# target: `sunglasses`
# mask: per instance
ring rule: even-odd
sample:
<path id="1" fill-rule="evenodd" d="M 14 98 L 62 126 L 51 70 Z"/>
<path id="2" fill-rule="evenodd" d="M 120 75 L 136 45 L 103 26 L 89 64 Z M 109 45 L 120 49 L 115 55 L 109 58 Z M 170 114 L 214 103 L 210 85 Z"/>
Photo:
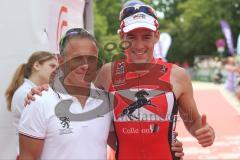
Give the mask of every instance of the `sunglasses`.
<path id="1" fill-rule="evenodd" d="M 66 33 L 61 39 L 59 43 L 60 54 L 62 51 L 63 53 L 63 49 L 67 39 L 72 36 L 79 35 L 77 34 L 82 34 L 83 32 L 86 33 L 90 34 L 86 29 L 82 28 L 71 28 L 73 29 L 69 29 Z"/>
<path id="2" fill-rule="evenodd" d="M 136 13 L 141 12 L 145 13 L 155 18 L 156 20 L 157 18 L 157 16 L 155 10 L 151 7 L 147 5 L 142 5 L 140 6 L 130 6 L 122 9 L 122 12 L 121 10 L 119 20 L 121 21 L 126 18 Z"/>

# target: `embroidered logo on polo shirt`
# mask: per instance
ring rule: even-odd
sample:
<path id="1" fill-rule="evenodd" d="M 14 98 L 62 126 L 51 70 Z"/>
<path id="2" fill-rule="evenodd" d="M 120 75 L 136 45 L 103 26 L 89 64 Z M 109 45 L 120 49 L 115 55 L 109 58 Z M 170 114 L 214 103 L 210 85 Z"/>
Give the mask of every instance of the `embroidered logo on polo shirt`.
<path id="1" fill-rule="evenodd" d="M 72 128 L 70 128 L 70 122 L 69 117 L 59 117 L 60 122 L 61 120 L 60 124 L 61 124 L 63 129 L 59 129 L 60 132 L 59 133 L 60 135 L 64 134 L 68 134 L 73 133 Z"/>

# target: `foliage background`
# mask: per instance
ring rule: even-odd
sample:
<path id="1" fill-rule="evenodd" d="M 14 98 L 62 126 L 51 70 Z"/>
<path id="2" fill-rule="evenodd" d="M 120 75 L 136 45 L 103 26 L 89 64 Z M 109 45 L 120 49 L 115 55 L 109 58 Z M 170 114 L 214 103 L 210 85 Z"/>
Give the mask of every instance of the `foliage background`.
<path id="1" fill-rule="evenodd" d="M 177 62 L 181 64 L 187 61 L 192 65 L 195 56 L 200 55 L 208 55 L 219 56 L 215 45 L 215 41 L 220 38 L 225 38 L 220 27 L 220 20 L 225 20 L 230 24 L 233 37 L 234 46 L 235 48 L 240 28 L 240 0 L 142 0 L 146 3 L 151 5 L 158 11 L 164 13 L 164 18 L 159 20 L 160 26 L 159 28 L 160 32 L 168 32 L 172 37 L 173 41 L 167 57 L 168 61 L 173 62 Z M 102 46 L 101 55 L 106 61 L 110 61 L 113 54 L 117 54 L 119 52 L 118 47 L 110 51 L 103 48 L 109 42 L 115 42 L 119 45 L 119 38 L 117 32 L 119 25 L 118 17 L 122 4 L 126 1 L 122 0 L 94 0 L 94 18 L 95 36 Z M 227 56 L 227 49 L 225 49 L 224 55 Z"/>

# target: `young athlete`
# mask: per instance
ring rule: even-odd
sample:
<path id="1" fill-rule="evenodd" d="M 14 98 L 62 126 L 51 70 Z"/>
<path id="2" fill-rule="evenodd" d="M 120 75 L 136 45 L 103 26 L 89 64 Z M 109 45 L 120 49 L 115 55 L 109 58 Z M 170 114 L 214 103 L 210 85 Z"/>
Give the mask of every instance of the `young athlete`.
<path id="1" fill-rule="evenodd" d="M 124 51 L 127 58 L 111 63 L 107 64 L 102 67 L 95 85 L 104 89 L 111 93 L 112 97 L 111 102 L 114 108 L 113 112 L 114 116 L 114 126 L 117 137 L 117 158 L 122 159 L 176 159 L 174 152 L 170 151 L 174 140 L 176 116 L 179 110 L 180 115 L 184 122 L 186 128 L 198 141 L 198 143 L 205 147 L 212 145 L 215 137 L 214 130 L 206 121 L 206 115 L 200 115 L 193 97 L 193 91 L 191 82 L 185 70 L 173 64 L 165 62 L 160 59 L 154 59 L 153 54 L 154 44 L 158 41 L 159 37 L 158 24 L 157 17 L 153 8 L 139 1 L 134 0 L 126 2 L 120 14 L 120 25 L 119 34 L 122 41 L 132 44 Z"/>

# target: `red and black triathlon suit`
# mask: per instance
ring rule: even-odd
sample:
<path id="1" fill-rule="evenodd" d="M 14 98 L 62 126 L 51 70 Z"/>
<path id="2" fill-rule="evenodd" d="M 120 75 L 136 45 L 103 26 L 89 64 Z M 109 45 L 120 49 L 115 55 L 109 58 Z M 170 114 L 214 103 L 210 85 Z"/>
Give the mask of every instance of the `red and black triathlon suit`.
<path id="1" fill-rule="evenodd" d="M 172 90 L 172 87 L 170 83 L 170 75 L 172 67 L 172 64 L 164 62 L 160 59 L 157 60 L 153 59 L 151 64 L 140 64 L 138 65 L 130 63 L 125 60 L 118 61 L 113 63 L 113 70 L 112 83 L 109 89 L 110 95 L 112 95 L 111 102 L 114 107 L 113 114 L 114 112 L 114 126 L 118 141 L 117 146 L 116 158 L 121 160 L 122 159 L 159 159 L 170 160 L 176 158 L 171 150 L 171 146 L 174 134 L 173 130 L 174 126 L 173 117 L 176 118 L 178 110 L 175 96 Z M 148 70 L 144 69 L 148 67 Z"/>

